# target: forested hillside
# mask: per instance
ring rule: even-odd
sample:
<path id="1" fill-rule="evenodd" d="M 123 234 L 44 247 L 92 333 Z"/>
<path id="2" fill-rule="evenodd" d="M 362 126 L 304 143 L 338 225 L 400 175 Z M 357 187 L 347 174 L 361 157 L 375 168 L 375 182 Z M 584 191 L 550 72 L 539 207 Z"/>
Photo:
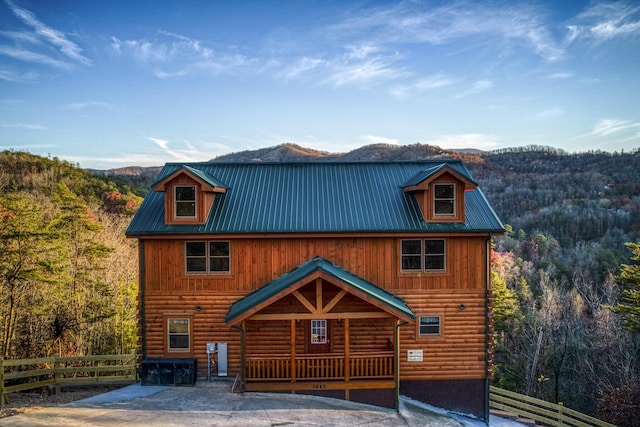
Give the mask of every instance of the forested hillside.
<path id="1" fill-rule="evenodd" d="M 595 414 L 618 425 L 638 425 L 636 414 L 640 407 L 640 280 L 637 264 L 640 258 L 640 152 L 612 153 L 595 152 L 571 154 L 548 147 L 529 147 L 492 152 L 450 151 L 422 144 L 406 146 L 372 145 L 340 155 L 286 145 L 219 157 L 211 161 L 299 161 L 408 160 L 420 158 L 462 158 L 508 230 L 506 235 L 494 237 L 493 275 L 495 326 L 495 385 Z M 134 210 L 156 176 L 158 168 L 127 168 L 109 171 L 85 171 L 67 162 L 5 151 L 0 154 L 0 207 L 2 242 L 0 257 L 2 351 L 8 357 L 32 357 L 54 353 L 79 354 L 127 351 L 135 345 L 135 303 L 137 264 L 135 242 L 124 239 L 124 232 Z"/>
<path id="2" fill-rule="evenodd" d="M 142 199 L 130 192 L 128 188 L 83 170 L 65 161 L 45 158 L 22 152 L 0 152 L 0 319 L 0 348 L 5 358 L 21 358 L 48 356 L 53 354 L 80 355 L 128 352 L 136 346 L 137 280 L 137 253 L 135 242 L 125 239 L 124 231 Z"/>

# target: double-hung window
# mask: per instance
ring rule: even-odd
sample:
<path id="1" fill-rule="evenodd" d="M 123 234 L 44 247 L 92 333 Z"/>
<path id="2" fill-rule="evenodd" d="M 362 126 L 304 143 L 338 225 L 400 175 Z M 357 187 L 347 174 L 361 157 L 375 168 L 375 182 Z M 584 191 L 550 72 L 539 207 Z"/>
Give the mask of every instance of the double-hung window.
<path id="1" fill-rule="evenodd" d="M 175 186 L 175 216 L 178 218 L 192 218 L 196 217 L 196 186 Z"/>
<path id="2" fill-rule="evenodd" d="M 401 269 L 405 272 L 417 272 L 424 271 L 428 272 L 435 271 L 446 271 L 446 247 L 444 239 L 432 239 L 420 240 L 416 239 L 414 240 L 401 240 Z"/>
<path id="3" fill-rule="evenodd" d="M 168 351 L 185 352 L 190 350 L 190 318 L 167 318 L 168 344 Z"/>
<path id="4" fill-rule="evenodd" d="M 418 324 L 418 337 L 428 337 L 441 336 L 441 316 L 420 316 Z"/>
<path id="5" fill-rule="evenodd" d="M 196 241 L 185 243 L 185 269 L 187 273 L 199 273 L 203 274 L 210 273 L 217 274 L 230 272 L 230 243 L 227 241 Z"/>
<path id="6" fill-rule="evenodd" d="M 435 216 L 455 216 L 455 184 L 434 184 L 434 212 Z"/>

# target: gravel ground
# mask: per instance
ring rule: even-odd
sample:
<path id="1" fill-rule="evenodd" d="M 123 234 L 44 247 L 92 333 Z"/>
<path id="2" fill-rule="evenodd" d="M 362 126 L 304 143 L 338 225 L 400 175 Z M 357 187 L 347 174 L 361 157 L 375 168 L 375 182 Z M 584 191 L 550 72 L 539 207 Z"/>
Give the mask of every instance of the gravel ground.
<path id="1" fill-rule="evenodd" d="M 0 409 L 0 418 L 3 418 L 35 410 L 46 407 L 54 407 L 90 397 L 120 388 L 120 386 L 85 386 L 81 387 L 66 387 L 62 389 L 61 393 L 51 395 L 46 387 L 39 390 L 31 390 L 27 392 L 22 392 L 12 393 L 8 395 L 9 403 L 3 405 Z"/>

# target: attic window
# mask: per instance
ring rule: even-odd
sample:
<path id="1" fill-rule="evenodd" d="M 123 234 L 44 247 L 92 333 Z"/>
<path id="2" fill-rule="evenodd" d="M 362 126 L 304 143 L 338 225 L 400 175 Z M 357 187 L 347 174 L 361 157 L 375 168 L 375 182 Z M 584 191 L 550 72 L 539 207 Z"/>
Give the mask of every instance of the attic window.
<path id="1" fill-rule="evenodd" d="M 434 184 L 434 211 L 435 215 L 443 215 L 450 216 L 455 215 L 455 184 Z"/>
<path id="2" fill-rule="evenodd" d="M 192 218 L 196 216 L 196 190 L 195 186 L 175 186 L 175 216 L 183 218 L 188 217 Z"/>

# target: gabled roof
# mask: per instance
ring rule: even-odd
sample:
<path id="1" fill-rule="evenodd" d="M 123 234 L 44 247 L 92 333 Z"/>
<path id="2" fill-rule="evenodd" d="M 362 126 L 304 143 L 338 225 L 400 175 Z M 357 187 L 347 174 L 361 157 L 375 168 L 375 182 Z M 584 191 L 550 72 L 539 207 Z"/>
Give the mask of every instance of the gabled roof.
<path id="1" fill-rule="evenodd" d="M 226 190 L 226 186 L 204 171 L 187 165 L 182 165 L 182 167 L 175 171 L 170 175 L 157 179 L 152 185 L 152 190 L 161 192 L 164 191 L 165 184 L 177 176 L 182 173 L 189 175 L 194 179 L 208 186 L 210 191 L 216 189 L 220 192 L 224 192 Z"/>
<path id="2" fill-rule="evenodd" d="M 341 285 L 350 293 L 373 302 L 378 307 L 402 319 L 411 320 L 415 318 L 414 314 L 405 302 L 399 298 L 321 257 L 315 257 L 253 292 L 233 303 L 225 318 L 226 323 L 236 324 L 273 302 L 274 298 L 279 299 L 298 289 L 317 276 L 327 278 L 333 282 Z"/>
<path id="3" fill-rule="evenodd" d="M 414 176 L 401 186 L 405 189 L 414 187 L 427 180 L 429 180 L 447 171 L 466 184 L 467 189 L 474 189 L 479 185 L 471 177 L 467 169 L 460 163 L 441 163 L 421 171 Z"/>
<path id="4" fill-rule="evenodd" d="M 465 192 L 465 223 L 445 223 L 425 222 L 415 196 L 402 190 L 405 185 L 423 176 L 425 171 L 435 171 L 445 167 L 471 180 L 471 174 L 460 160 L 440 160 L 434 161 L 369 162 L 247 163 L 168 163 L 161 171 L 156 182 L 162 182 L 180 171 L 191 171 L 190 175 L 208 176 L 218 184 L 224 183 L 227 192 L 216 196 L 205 224 L 164 224 L 164 192 L 149 191 L 127 231 L 128 236 L 157 235 L 206 234 L 301 233 L 390 233 L 441 232 L 461 233 L 476 232 L 503 232 L 504 228 L 479 188 Z"/>

